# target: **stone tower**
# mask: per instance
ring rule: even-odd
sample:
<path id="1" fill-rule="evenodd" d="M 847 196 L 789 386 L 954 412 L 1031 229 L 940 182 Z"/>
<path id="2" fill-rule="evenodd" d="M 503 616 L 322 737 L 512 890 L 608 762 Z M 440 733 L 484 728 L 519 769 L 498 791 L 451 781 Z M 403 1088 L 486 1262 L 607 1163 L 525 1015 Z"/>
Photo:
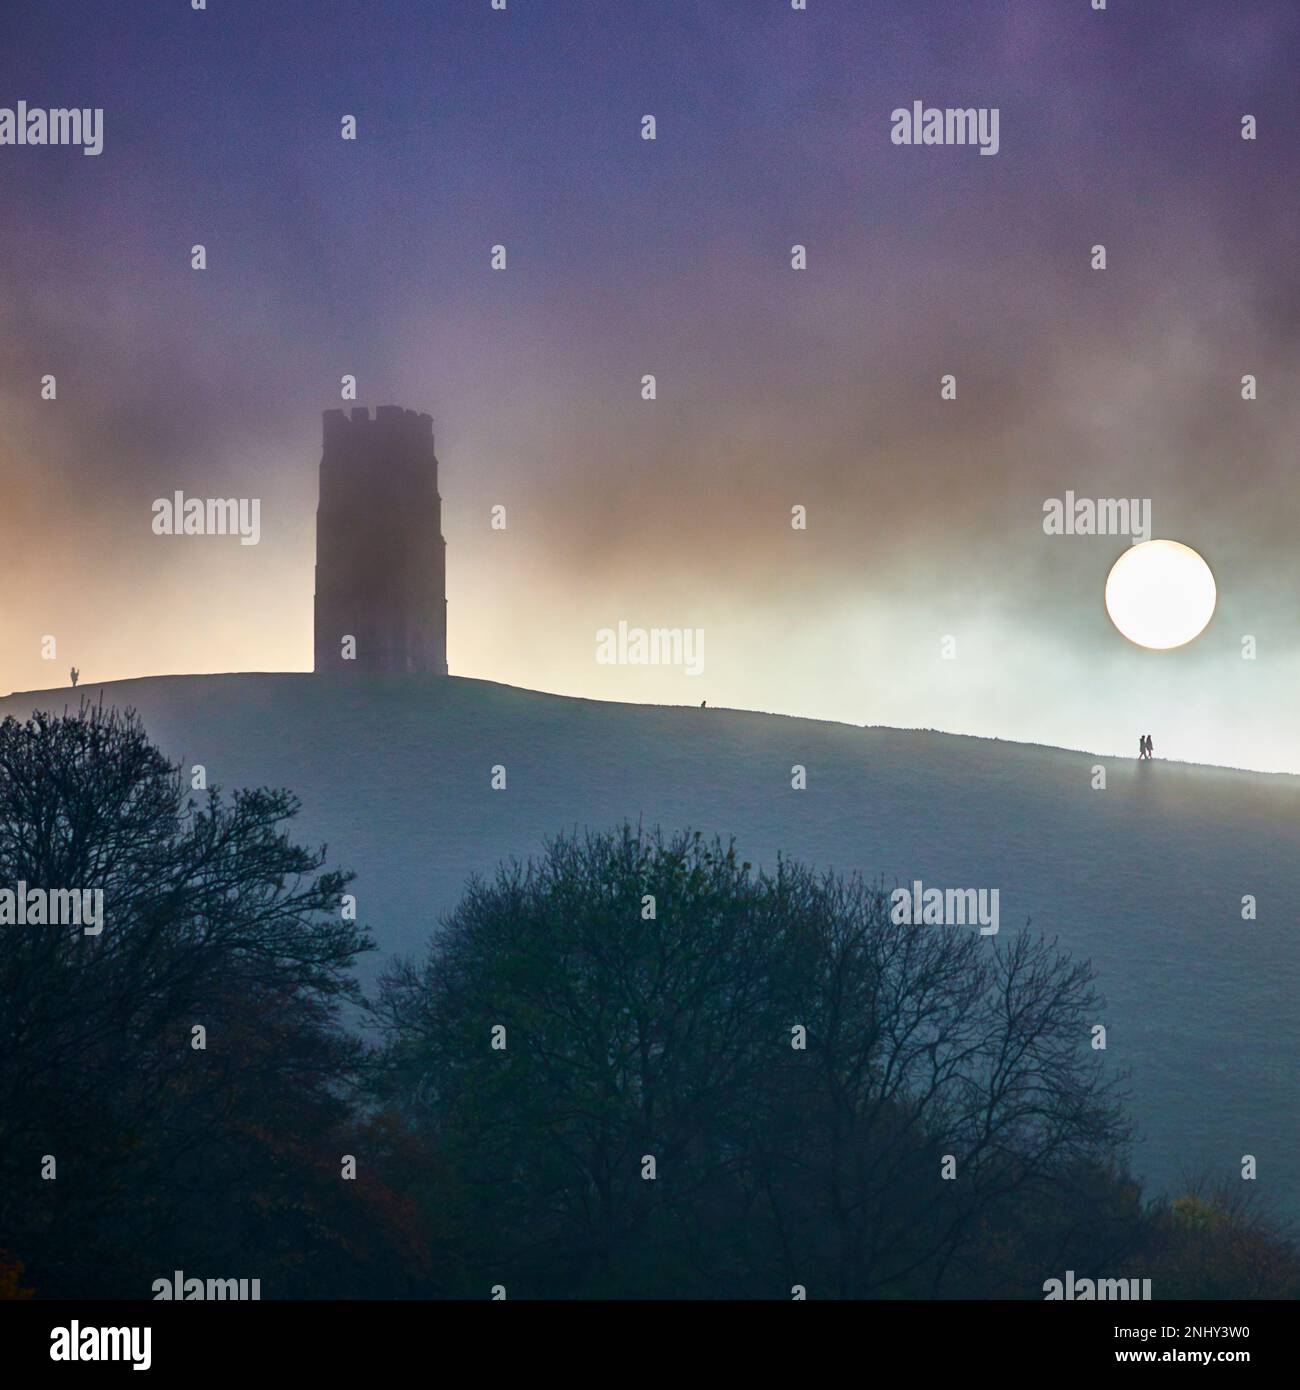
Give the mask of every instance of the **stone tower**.
<path id="1" fill-rule="evenodd" d="M 379 406 L 372 420 L 366 407 L 324 411 L 324 446 L 320 469 L 315 582 L 314 670 L 447 674 L 445 558 L 432 417 L 394 406 Z M 344 659 L 345 638 L 354 638 L 355 659 Z"/>

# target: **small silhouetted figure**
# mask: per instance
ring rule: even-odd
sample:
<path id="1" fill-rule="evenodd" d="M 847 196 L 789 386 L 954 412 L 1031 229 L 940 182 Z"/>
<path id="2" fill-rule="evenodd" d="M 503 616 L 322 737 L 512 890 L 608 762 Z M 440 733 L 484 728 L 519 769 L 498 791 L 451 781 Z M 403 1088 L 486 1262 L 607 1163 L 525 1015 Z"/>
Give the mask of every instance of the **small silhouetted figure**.
<path id="1" fill-rule="evenodd" d="M 1150 759 L 1153 757 L 1153 741 L 1152 737 L 1149 733 L 1146 737 L 1146 748 L 1147 758 Z"/>
<path id="2" fill-rule="evenodd" d="M 1144 760 L 1146 756 L 1146 737 L 1144 734 L 1139 736 L 1139 760 Z"/>
<path id="3" fill-rule="evenodd" d="M 701 706 L 702 709 L 706 707 L 707 701 L 702 699 Z"/>
<path id="4" fill-rule="evenodd" d="M 78 682 L 80 673 L 74 665 L 70 671 L 71 682 L 73 687 L 75 688 Z"/>

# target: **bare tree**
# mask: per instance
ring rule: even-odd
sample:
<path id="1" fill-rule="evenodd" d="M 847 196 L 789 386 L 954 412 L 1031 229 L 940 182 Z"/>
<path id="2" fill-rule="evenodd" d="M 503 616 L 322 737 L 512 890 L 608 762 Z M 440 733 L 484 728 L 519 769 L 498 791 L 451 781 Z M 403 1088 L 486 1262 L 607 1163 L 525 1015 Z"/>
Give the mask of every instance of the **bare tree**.
<path id="1" fill-rule="evenodd" d="M 816 1223 L 833 1237 L 825 1250 L 835 1291 L 840 1297 L 862 1297 L 901 1287 L 939 1292 L 945 1269 L 973 1223 L 1000 1197 L 1059 1175 L 1082 1160 L 1102 1161 L 1116 1152 L 1124 1138 L 1118 1078 L 1107 1078 L 1101 1057 L 1089 1049 L 1090 1027 L 1101 1015 L 1091 970 L 1027 929 L 1005 942 L 967 928 L 894 922 L 884 887 L 784 865 L 773 886 L 802 924 L 814 969 L 795 1008 L 809 1028 L 808 1056 L 786 1059 L 773 1089 L 773 1105 L 796 1103 L 801 1161 L 810 1171 Z"/>

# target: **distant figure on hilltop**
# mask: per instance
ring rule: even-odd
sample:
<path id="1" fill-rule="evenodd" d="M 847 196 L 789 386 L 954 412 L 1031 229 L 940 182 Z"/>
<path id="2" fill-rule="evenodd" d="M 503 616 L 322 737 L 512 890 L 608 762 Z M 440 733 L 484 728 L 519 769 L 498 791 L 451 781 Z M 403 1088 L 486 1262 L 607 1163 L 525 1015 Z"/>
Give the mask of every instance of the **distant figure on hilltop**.
<path id="1" fill-rule="evenodd" d="M 70 671 L 71 684 L 75 688 L 78 682 L 80 673 L 74 665 Z"/>
<path id="2" fill-rule="evenodd" d="M 1151 734 L 1146 734 L 1146 752 L 1148 760 L 1153 759 L 1153 740 Z"/>
<path id="3" fill-rule="evenodd" d="M 1139 760 L 1151 760 L 1153 745 L 1151 735 L 1147 734 L 1142 734 L 1139 740 Z"/>

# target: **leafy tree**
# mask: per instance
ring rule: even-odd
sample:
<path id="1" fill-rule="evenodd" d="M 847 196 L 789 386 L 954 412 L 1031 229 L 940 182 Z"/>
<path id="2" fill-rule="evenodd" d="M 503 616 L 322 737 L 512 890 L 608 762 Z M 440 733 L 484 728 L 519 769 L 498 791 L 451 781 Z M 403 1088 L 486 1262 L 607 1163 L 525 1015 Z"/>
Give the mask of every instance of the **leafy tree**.
<path id="1" fill-rule="evenodd" d="M 389 1043 L 381 1097 L 459 1174 L 466 1276 L 541 1295 L 776 1296 L 795 1283 L 841 1298 L 942 1292 L 954 1261 L 971 1247 L 984 1217 L 1013 1195 L 1051 1186 L 1073 1166 L 1109 1156 L 1123 1140 L 1114 1087 L 1087 1046 L 1087 1024 L 1097 1017 L 1090 970 L 1026 931 L 1006 944 L 967 930 L 895 925 L 883 887 L 783 863 L 758 874 L 729 847 L 686 832 L 668 839 L 626 825 L 613 833 L 555 839 L 539 863 L 505 865 L 492 882 L 474 881 L 419 963 L 403 962 L 386 973 L 375 1012 Z M 955 1158 L 956 1180 L 943 1181 L 941 1160 Z"/>
<path id="2" fill-rule="evenodd" d="M 1187 1180 L 1179 1197 L 1154 1204 L 1147 1215 L 1142 1249 L 1134 1264 L 1151 1280 L 1154 1297 L 1229 1299 L 1300 1297 L 1300 1255 L 1286 1225 L 1270 1212 L 1247 1181 Z"/>

